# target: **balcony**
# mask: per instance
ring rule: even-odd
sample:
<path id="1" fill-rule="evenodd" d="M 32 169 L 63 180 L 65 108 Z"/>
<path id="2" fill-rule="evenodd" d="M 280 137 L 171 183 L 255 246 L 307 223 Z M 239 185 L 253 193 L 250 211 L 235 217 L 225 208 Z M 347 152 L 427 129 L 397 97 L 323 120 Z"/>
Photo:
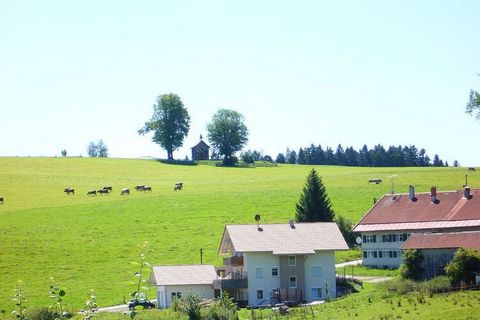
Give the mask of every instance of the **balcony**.
<path id="1" fill-rule="evenodd" d="M 243 267 L 244 262 L 243 260 L 243 256 L 231 256 L 233 257 L 225 258 L 223 260 L 223 265 L 227 267 Z"/>
<path id="2" fill-rule="evenodd" d="M 228 274 L 223 278 L 220 279 L 220 285 L 222 290 L 227 289 L 235 289 L 248 288 L 248 280 L 247 273 L 245 272 L 235 271 L 237 272 L 232 272 Z"/>

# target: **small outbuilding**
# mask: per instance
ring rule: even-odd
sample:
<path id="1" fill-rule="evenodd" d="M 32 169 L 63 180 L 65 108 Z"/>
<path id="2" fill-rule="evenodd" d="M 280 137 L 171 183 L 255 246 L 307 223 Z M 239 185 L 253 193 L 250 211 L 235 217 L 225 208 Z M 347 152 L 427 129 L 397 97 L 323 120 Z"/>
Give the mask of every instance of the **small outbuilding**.
<path id="1" fill-rule="evenodd" d="M 210 146 L 209 146 L 203 141 L 203 137 L 204 136 L 200 135 L 200 141 L 198 144 L 191 148 L 192 150 L 192 160 L 208 160 L 209 158 L 209 152 Z"/>
<path id="2" fill-rule="evenodd" d="M 190 293 L 198 294 L 205 299 L 214 299 L 214 281 L 218 279 L 214 265 L 174 265 L 172 266 L 154 266 L 150 279 L 150 284 L 157 286 L 157 304 L 160 309 L 168 308 L 172 303 L 172 299 L 184 297 Z"/>

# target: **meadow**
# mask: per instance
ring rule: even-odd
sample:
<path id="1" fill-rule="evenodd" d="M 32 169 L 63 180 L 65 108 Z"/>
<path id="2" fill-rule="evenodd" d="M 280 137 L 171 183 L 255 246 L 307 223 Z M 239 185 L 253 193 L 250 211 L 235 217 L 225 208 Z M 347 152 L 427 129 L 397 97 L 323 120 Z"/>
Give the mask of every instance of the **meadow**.
<path id="1" fill-rule="evenodd" d="M 0 309 L 13 310 L 13 290 L 18 280 L 23 280 L 27 288 L 28 306 L 46 306 L 51 304 L 48 292 L 49 279 L 52 275 L 67 291 L 65 300 L 73 310 L 81 308 L 85 294 L 90 289 L 95 289 L 100 307 L 122 303 L 134 287 L 132 274 L 137 269 L 129 262 L 138 260 L 141 244 L 148 240 L 150 251 L 146 258 L 152 265 L 200 263 L 199 249 L 203 249 L 203 263 L 221 265 L 221 258 L 217 252 L 225 224 L 254 223 L 255 214 L 261 214 L 261 223 L 287 223 L 294 215 L 296 202 L 302 190 L 306 175 L 313 166 L 282 165 L 275 167 L 241 168 L 226 168 L 207 165 L 190 166 L 170 165 L 150 160 L 75 158 L 0 158 L 0 195 L 6 199 L 0 210 Z M 460 189 L 464 183 L 465 168 L 372 168 L 317 166 L 316 169 L 323 178 L 335 212 L 356 222 L 372 206 L 372 200 L 391 190 L 389 175 L 396 174 L 394 185 L 396 192 L 407 192 L 409 184 L 415 184 L 417 192 L 428 191 L 433 184 L 439 191 Z M 112 195 L 92 197 L 85 196 L 88 190 L 101 188 L 105 185 L 113 185 Z M 137 192 L 132 188 L 138 184 L 152 185 L 153 193 Z M 480 178 L 473 172 L 469 177 L 469 184 L 473 187 L 479 186 Z M 179 181 L 184 182 L 184 191 L 173 192 L 173 185 Z M 63 193 L 64 187 L 74 187 L 77 194 L 70 196 Z M 368 178 L 381 178 L 385 183 L 377 185 L 368 183 Z M 131 196 L 119 196 L 120 188 L 131 188 Z M 339 262 L 348 253 L 338 255 Z"/>

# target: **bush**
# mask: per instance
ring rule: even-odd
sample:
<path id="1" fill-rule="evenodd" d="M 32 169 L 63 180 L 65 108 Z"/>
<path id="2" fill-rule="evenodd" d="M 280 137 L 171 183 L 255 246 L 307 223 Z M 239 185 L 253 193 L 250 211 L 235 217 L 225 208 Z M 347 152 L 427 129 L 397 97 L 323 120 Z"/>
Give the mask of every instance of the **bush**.
<path id="1" fill-rule="evenodd" d="M 350 248 L 357 246 L 356 240 L 356 236 L 359 234 L 352 232 L 354 224 L 349 220 L 341 216 L 339 216 L 335 218 L 335 222 L 336 222 L 342 234 L 342 235 Z"/>
<path id="2" fill-rule="evenodd" d="M 420 266 L 424 258 L 421 252 L 417 250 L 406 250 L 403 257 L 403 262 L 400 267 L 400 274 L 402 279 L 421 280 L 423 277 L 424 269 Z"/>
<path id="3" fill-rule="evenodd" d="M 416 282 L 408 279 L 392 279 L 394 280 L 387 281 L 382 284 L 384 288 L 388 291 L 391 291 L 396 292 L 400 294 L 406 294 L 404 293 L 415 291 L 417 284 Z"/>
<path id="4" fill-rule="evenodd" d="M 444 276 L 440 276 L 427 281 L 420 284 L 420 291 L 431 294 L 445 292 L 449 291 L 451 289 L 451 285 L 450 280 L 448 277 Z"/>
<path id="5" fill-rule="evenodd" d="M 31 320 L 54 320 L 58 318 L 58 313 L 54 311 L 49 308 L 43 307 L 44 308 L 31 309 L 33 310 L 29 311 L 29 316 Z"/>
<path id="6" fill-rule="evenodd" d="M 180 311 L 188 315 L 190 320 L 200 320 L 201 318 L 201 305 L 202 299 L 200 295 L 198 294 L 189 294 L 184 298 L 182 298 L 177 301 L 178 302 L 177 307 Z"/>
<path id="7" fill-rule="evenodd" d="M 445 268 L 446 273 L 453 284 L 458 284 L 462 281 L 467 280 L 468 273 L 480 270 L 480 251 L 476 250 L 460 248 L 455 254 L 452 260 Z"/>
<path id="8" fill-rule="evenodd" d="M 225 291 L 222 297 L 218 298 L 205 312 L 205 318 L 211 320 L 233 320 L 238 319 L 237 308 L 235 303 L 232 298 L 231 299 Z"/>

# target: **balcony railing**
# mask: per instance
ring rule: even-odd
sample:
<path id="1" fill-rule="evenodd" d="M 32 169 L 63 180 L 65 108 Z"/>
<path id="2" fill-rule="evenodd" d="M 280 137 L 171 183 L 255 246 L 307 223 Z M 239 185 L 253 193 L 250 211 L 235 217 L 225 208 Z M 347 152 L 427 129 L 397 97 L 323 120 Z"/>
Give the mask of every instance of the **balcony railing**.
<path id="1" fill-rule="evenodd" d="M 232 272 L 214 282 L 214 287 L 217 289 L 233 289 L 248 288 L 248 279 L 247 274 L 246 272 L 242 272 L 236 271 L 237 272 Z"/>

